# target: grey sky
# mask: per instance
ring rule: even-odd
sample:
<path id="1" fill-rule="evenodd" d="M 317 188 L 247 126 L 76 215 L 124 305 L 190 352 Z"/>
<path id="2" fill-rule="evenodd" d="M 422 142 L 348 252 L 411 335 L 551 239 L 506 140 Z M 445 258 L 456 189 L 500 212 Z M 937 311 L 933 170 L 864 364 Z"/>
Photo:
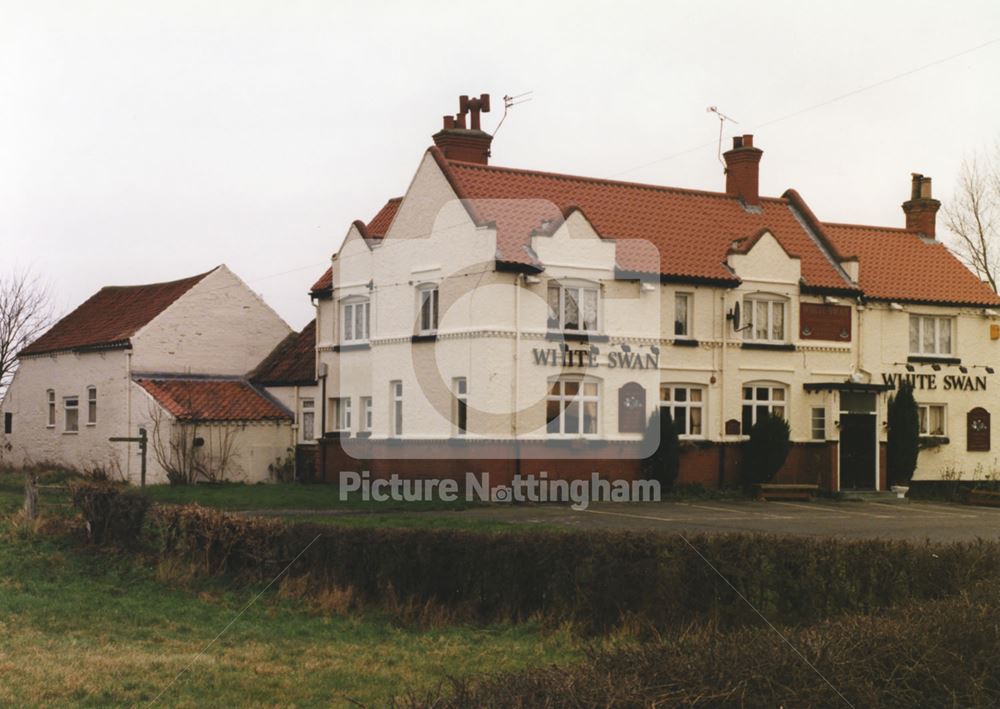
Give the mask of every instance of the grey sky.
<path id="1" fill-rule="evenodd" d="M 3 266 L 31 266 L 51 283 L 62 313 L 102 286 L 179 278 L 225 262 L 297 328 L 313 315 L 306 292 L 355 218 L 369 219 L 388 197 L 402 194 L 442 115 L 457 110 L 457 95 L 490 92 L 495 104 L 484 125 L 490 131 L 500 118 L 501 95 L 534 90 L 534 101 L 515 108 L 494 143 L 492 163 L 697 188 L 722 189 L 723 177 L 714 152 L 718 123 L 705 109 L 712 104 L 740 121 L 726 135 L 753 131 L 765 153 L 761 169 L 761 193 L 775 195 L 794 186 L 822 219 L 901 226 L 912 170 L 933 176 L 936 196 L 947 199 L 963 156 L 1000 138 L 1000 42 L 782 121 L 767 122 L 1000 38 L 1000 4 L 993 2 L 723 2 L 365 2 L 174 2 L 36 2 L 0 4 L 0 256 Z"/>

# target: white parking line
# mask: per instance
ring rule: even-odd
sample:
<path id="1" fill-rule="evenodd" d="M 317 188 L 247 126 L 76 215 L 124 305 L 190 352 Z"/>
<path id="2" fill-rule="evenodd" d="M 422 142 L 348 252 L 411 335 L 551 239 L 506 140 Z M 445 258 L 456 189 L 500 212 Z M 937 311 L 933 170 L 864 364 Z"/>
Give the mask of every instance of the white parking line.
<path id="1" fill-rule="evenodd" d="M 984 513 L 989 514 L 991 513 L 996 514 L 1000 513 L 1000 508 L 993 508 L 982 506 L 961 506 L 949 507 L 942 505 L 938 505 L 918 501 L 911 504 L 932 510 L 940 510 L 949 511 L 956 514 L 961 514 L 954 509 L 958 507 L 965 510 L 969 514 L 973 514 Z"/>
<path id="2" fill-rule="evenodd" d="M 775 501 L 768 504 L 778 504 L 796 507 L 797 508 L 807 509 L 811 511 L 820 510 L 826 512 L 836 513 L 848 516 L 858 516 L 881 519 L 889 519 L 893 516 L 852 509 L 846 509 L 839 507 L 835 510 L 825 506 L 817 505 L 816 506 L 786 502 L 779 502 Z M 844 505 L 856 504 L 860 505 L 864 503 L 838 503 Z"/>
<path id="3" fill-rule="evenodd" d="M 902 505 L 894 503 L 874 503 L 891 508 L 895 510 L 924 515 L 935 515 L 941 518 L 966 519 L 974 519 L 978 517 L 975 514 L 952 511 L 939 511 L 928 506 L 924 505 Z"/>

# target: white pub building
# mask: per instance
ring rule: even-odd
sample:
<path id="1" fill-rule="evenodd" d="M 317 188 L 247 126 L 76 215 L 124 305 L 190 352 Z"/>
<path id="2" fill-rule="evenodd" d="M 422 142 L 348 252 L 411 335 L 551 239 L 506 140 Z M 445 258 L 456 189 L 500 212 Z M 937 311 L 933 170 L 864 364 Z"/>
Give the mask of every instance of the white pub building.
<path id="1" fill-rule="evenodd" d="M 389 201 L 370 223 L 355 221 L 325 275 L 315 286 L 321 476 L 334 480 L 340 470 L 436 477 L 488 471 L 496 484 L 516 474 L 547 472 L 550 477 L 633 477 L 638 471 L 644 429 L 656 406 L 669 408 L 683 439 L 680 481 L 715 486 L 739 484 L 741 442 L 757 417 L 770 410 L 790 421 L 794 447 L 777 481 L 819 484 L 824 490 L 885 489 L 886 404 L 901 377 L 915 382 L 923 444 L 916 479 L 985 475 L 996 469 L 990 417 L 1000 404 L 994 366 L 1000 346 L 1000 299 L 935 239 L 936 202 L 929 178 L 914 174 L 899 228 L 822 222 L 794 189 L 772 198 L 757 193 L 761 152 L 749 134 L 736 138 L 726 154 L 726 190 L 711 192 L 490 166 L 491 136 L 480 128 L 480 113 L 489 109 L 488 96 L 461 100 L 459 115 L 446 116 L 403 196 Z"/>

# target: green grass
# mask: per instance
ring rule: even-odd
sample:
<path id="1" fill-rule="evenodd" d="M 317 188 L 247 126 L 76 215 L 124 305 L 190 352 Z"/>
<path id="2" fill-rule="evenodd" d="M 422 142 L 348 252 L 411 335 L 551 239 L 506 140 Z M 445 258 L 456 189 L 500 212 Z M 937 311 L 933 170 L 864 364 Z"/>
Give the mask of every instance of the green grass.
<path id="1" fill-rule="evenodd" d="M 181 584 L 172 575 L 127 557 L 80 548 L 65 538 L 44 536 L 6 518 L 0 521 L 0 638 L 0 705 L 95 706 L 145 704 L 166 689 L 159 703 L 165 706 L 343 706 L 351 699 L 370 705 L 383 706 L 392 695 L 410 690 L 429 689 L 451 677 L 578 659 L 582 651 L 567 631 L 543 632 L 533 625 L 484 627 L 449 626 L 422 630 L 399 626 L 375 614 L 336 615 L 311 609 L 302 602 L 268 592 L 201 656 L 197 655 L 253 598 L 257 590 L 229 591 L 217 581 Z M 173 678 L 193 660 L 192 668 L 171 685 Z"/>

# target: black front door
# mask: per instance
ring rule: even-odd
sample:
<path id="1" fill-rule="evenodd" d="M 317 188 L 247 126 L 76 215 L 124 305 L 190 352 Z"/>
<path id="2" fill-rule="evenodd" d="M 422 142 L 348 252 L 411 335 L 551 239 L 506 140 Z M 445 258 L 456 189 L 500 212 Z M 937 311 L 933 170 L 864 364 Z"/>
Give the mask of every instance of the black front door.
<path id="1" fill-rule="evenodd" d="M 864 489 L 871 490 L 875 488 L 876 463 L 876 414 L 860 413 L 840 413 L 840 489 Z"/>

